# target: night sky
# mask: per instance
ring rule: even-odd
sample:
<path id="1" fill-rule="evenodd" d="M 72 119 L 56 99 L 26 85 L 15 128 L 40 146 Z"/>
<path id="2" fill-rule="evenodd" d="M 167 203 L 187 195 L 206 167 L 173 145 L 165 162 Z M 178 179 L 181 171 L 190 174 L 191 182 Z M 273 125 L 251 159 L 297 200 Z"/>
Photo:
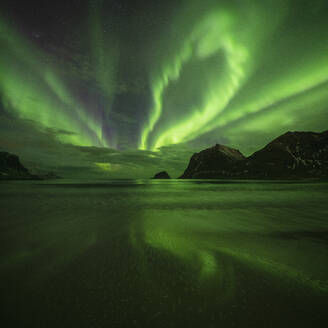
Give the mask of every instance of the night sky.
<path id="1" fill-rule="evenodd" d="M 34 172 L 54 171 L 65 177 L 87 177 L 147 178 L 161 170 L 166 170 L 173 176 L 181 175 L 192 153 L 219 143 L 240 149 L 247 156 L 287 130 L 310 130 L 320 132 L 327 129 L 328 117 L 328 0 L 220 0 L 84 1 L 80 0 L 34 1 L 2 0 L 0 6 L 0 149 L 18 154 L 25 165 Z"/>

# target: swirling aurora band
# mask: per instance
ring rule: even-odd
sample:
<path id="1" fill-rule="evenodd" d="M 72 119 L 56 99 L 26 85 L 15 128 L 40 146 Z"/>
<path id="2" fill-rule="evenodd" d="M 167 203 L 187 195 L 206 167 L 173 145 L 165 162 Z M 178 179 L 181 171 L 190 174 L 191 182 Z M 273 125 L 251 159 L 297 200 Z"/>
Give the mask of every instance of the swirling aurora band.
<path id="1" fill-rule="evenodd" d="M 205 134 L 213 133 L 219 137 L 225 136 L 235 145 L 249 133 L 264 131 L 275 135 L 284 130 L 307 126 L 305 122 L 309 115 L 318 116 L 318 120 L 313 119 L 309 129 L 323 126 L 321 118 L 326 114 L 328 98 L 327 91 L 328 67 L 327 25 L 319 13 L 325 2 L 317 1 L 312 5 L 313 13 L 301 20 L 294 11 L 297 1 L 262 1 L 248 0 L 241 3 L 225 1 L 194 1 L 185 2 L 170 20 L 170 26 L 163 26 L 160 41 L 153 45 L 152 61 L 147 67 L 150 95 L 139 95 L 152 98 L 149 107 L 141 114 L 136 113 L 137 121 L 136 135 L 129 136 L 128 147 L 146 150 L 155 150 L 165 146 L 182 143 L 202 138 Z M 102 1 L 96 1 L 96 5 L 90 6 L 88 36 L 91 40 L 88 51 L 93 73 L 91 82 L 94 93 L 91 100 L 87 101 L 80 97 L 81 93 L 87 94 L 90 83 L 77 82 L 79 74 L 69 76 L 54 58 L 24 37 L 2 19 L 0 21 L 0 70 L 0 93 L 4 109 L 20 118 L 34 121 L 44 128 L 51 128 L 61 132 L 56 136 L 61 142 L 84 146 L 115 147 L 120 126 L 113 122 L 110 110 L 117 95 L 115 88 L 119 73 L 119 55 L 114 36 L 105 35 L 103 25 Z M 100 95 L 101 101 L 93 101 Z M 144 53 L 150 52 L 145 45 Z"/>
<path id="2" fill-rule="evenodd" d="M 190 36 L 185 42 L 182 49 L 156 77 L 152 86 L 154 104 L 149 121 L 143 132 L 140 145 L 142 149 L 150 148 L 155 149 L 166 145 L 184 142 L 194 139 L 205 133 L 218 128 L 223 129 L 231 124 L 251 115 L 265 110 L 269 107 L 274 107 L 276 113 L 271 113 L 259 121 L 257 116 L 253 116 L 243 129 L 260 129 L 267 128 L 273 121 L 277 124 L 288 126 L 294 119 L 296 109 L 304 104 L 304 95 L 308 106 L 319 105 L 318 111 L 324 107 L 323 100 L 328 100 L 324 95 L 327 88 L 326 84 L 328 73 L 327 56 L 323 53 L 319 55 L 315 63 L 309 60 L 291 68 L 276 80 L 276 76 L 265 85 L 258 85 L 258 94 L 252 98 L 239 102 L 238 93 L 252 76 L 257 64 L 261 61 L 259 54 L 262 45 L 278 26 L 286 14 L 280 3 L 276 3 L 274 14 L 270 19 L 266 16 L 269 12 L 268 7 L 264 8 L 259 6 L 256 11 L 250 7 L 243 11 L 244 16 L 244 24 L 240 24 L 241 16 L 237 20 L 238 14 L 219 10 L 215 12 L 210 11 L 195 27 Z M 160 125 L 160 117 L 163 111 L 163 105 L 166 88 L 178 79 L 186 62 L 193 60 L 204 61 L 210 56 L 220 56 L 224 53 L 224 71 L 219 71 L 214 77 L 209 73 L 211 79 L 210 88 L 203 90 L 201 104 L 197 106 L 193 106 L 188 114 L 181 120 L 164 129 Z M 316 87 L 321 87 L 320 97 L 317 91 L 311 94 Z M 263 27 L 262 36 L 257 31 L 259 26 Z M 299 102 L 295 101 L 294 97 L 299 97 Z M 322 101 L 321 107 L 316 101 Z M 150 134 L 154 131 L 155 138 Z M 236 103 L 232 103 L 235 97 Z"/>

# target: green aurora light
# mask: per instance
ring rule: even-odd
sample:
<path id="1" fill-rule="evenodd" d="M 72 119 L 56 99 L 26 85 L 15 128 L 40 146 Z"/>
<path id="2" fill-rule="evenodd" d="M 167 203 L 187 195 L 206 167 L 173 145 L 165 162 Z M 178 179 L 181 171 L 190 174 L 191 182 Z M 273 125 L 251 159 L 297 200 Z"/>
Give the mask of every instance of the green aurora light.
<path id="1" fill-rule="evenodd" d="M 194 0 L 182 2 L 166 19 L 166 23 L 144 36 L 145 42 L 137 47 L 140 54 L 130 54 L 127 50 L 136 49 L 135 40 L 141 33 L 133 25 L 137 20 L 132 20 L 128 28 L 120 22 L 114 29 L 107 23 L 116 20 L 114 16 L 105 17 L 106 2 L 93 0 L 87 7 L 88 13 L 85 25 L 79 33 L 84 35 L 76 53 L 72 53 L 76 66 L 65 58 L 61 60 L 12 26 L 4 18 L 0 18 L 0 92 L 2 107 L 17 118 L 36 122 L 40 129 L 53 129 L 58 141 L 66 144 L 124 149 L 157 150 L 163 147 L 189 142 L 206 147 L 211 143 L 224 140 L 227 145 L 240 148 L 246 153 L 261 146 L 270 139 L 288 130 L 321 130 L 325 128 L 328 99 L 328 45 L 325 41 L 328 36 L 328 29 L 325 17 L 321 13 L 326 5 L 324 1 L 318 0 L 311 4 L 292 0 L 255 0 L 235 1 Z M 130 71 L 129 65 L 134 65 L 136 72 L 142 71 L 149 82 L 147 87 L 143 88 L 135 81 L 126 81 Z M 135 90 L 128 85 L 138 85 Z M 135 104 L 145 104 L 144 108 Z"/>
<path id="2" fill-rule="evenodd" d="M 251 234 L 255 231 L 260 234 L 269 232 L 270 227 L 263 223 L 263 215 L 253 217 L 252 220 L 258 221 L 258 227 L 247 228 L 242 239 L 225 235 L 235 223 L 228 220 L 233 216 L 242 225 L 237 228 L 243 231 L 243 211 L 239 209 L 232 210 L 228 211 L 222 210 L 220 215 L 199 212 L 196 216 L 193 210 L 175 211 L 173 218 L 169 218 L 165 210 L 153 212 L 146 210 L 143 215 L 142 226 L 139 222 L 131 225 L 130 230 L 130 242 L 138 251 L 141 256 L 147 246 L 159 251 L 165 251 L 187 265 L 191 271 L 196 272 L 200 285 L 210 281 L 220 284 L 227 278 L 231 283 L 225 291 L 225 298 L 229 299 L 234 288 L 233 284 L 234 278 L 230 268 L 220 262 L 221 256 L 228 256 L 254 267 L 258 270 L 263 270 L 281 278 L 293 280 L 299 284 L 324 293 L 328 292 L 328 285 L 326 279 L 315 279 L 307 272 L 306 268 L 300 269 L 293 262 L 286 251 L 281 245 L 267 245 L 260 248 L 252 242 Z M 145 259 L 142 270 L 146 271 L 149 264 Z M 137 239 L 138 234 L 144 237 Z"/>
<path id="3" fill-rule="evenodd" d="M 0 54 L 0 66 L 1 70 L 0 87 L 3 105 L 9 112 L 13 112 L 20 118 L 37 122 L 41 128 L 50 128 L 64 132 L 57 135 L 59 141 L 75 145 L 108 147 L 110 143 L 103 137 L 102 126 L 102 118 L 89 111 L 72 93 L 58 73 L 61 69 L 54 64 L 54 60 L 21 37 L 1 19 L 0 22 L 0 41 L 2 46 Z M 102 55 L 101 40 L 95 37 L 99 37 L 97 24 L 93 23 L 95 31 L 93 30 L 95 55 L 99 82 L 105 92 L 110 93 L 109 89 L 112 84 L 109 77 L 111 71 L 107 64 L 108 60 Z"/>
<path id="4" fill-rule="evenodd" d="M 176 48 L 173 56 L 159 69 L 157 74 L 152 80 L 153 107 L 149 121 L 142 132 L 140 149 L 157 149 L 163 146 L 185 142 L 198 138 L 206 133 L 215 130 L 230 136 L 242 138 L 248 131 L 269 130 L 278 131 L 291 128 L 297 117 L 305 112 L 303 99 L 306 97 L 307 108 L 311 108 L 321 114 L 326 110 L 327 99 L 328 54 L 317 29 L 312 36 L 303 36 L 311 38 L 311 51 L 301 47 L 302 53 L 295 54 L 290 58 L 281 58 L 275 47 L 286 41 L 277 40 L 277 32 L 285 24 L 292 5 L 285 1 L 245 1 L 244 6 L 214 4 L 210 1 L 206 12 L 196 16 L 197 20 L 184 38 L 183 43 Z M 181 88 L 177 82 L 184 74 L 188 74 L 187 64 L 205 62 L 214 57 L 218 58 L 214 65 L 204 65 L 208 79 L 206 86 L 197 83 L 198 103 L 194 103 L 181 115 L 176 115 L 180 119 L 164 120 L 168 115 L 175 116 L 174 112 L 165 106 L 166 97 L 170 97 L 169 87 L 181 89 L 180 99 L 193 99 L 194 81 L 190 80 L 190 87 Z M 276 54 L 275 66 L 267 68 L 265 55 Z M 174 106 L 179 110 L 179 103 L 169 102 Z M 316 87 L 322 90 L 318 99 Z M 265 111 L 269 112 L 267 116 L 260 114 Z M 263 49 L 272 51 L 264 54 Z M 266 83 L 261 82 L 265 75 Z M 316 60 L 312 61 L 314 52 Z M 297 37 L 293 35 L 293 43 Z M 192 10 L 198 10 L 196 5 Z M 196 80 L 199 76 L 193 76 Z"/>

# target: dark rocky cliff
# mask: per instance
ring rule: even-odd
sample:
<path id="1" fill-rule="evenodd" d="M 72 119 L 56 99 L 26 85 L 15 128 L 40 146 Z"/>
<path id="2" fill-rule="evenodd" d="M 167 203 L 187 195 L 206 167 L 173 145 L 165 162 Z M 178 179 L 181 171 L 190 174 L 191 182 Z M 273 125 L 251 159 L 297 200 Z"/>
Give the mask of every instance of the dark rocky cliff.
<path id="1" fill-rule="evenodd" d="M 7 152 L 0 152 L 0 179 L 35 179 L 39 178 L 31 174 L 30 173 L 21 163 L 18 156 L 14 155 Z"/>
<path id="2" fill-rule="evenodd" d="M 180 178 L 184 179 L 201 178 L 208 178 L 215 177 L 219 171 L 224 172 L 230 170 L 231 167 L 244 160 L 245 156 L 238 150 L 225 146 L 217 144 L 213 147 L 204 150 L 200 152 L 193 155 L 190 160 L 188 167 Z"/>

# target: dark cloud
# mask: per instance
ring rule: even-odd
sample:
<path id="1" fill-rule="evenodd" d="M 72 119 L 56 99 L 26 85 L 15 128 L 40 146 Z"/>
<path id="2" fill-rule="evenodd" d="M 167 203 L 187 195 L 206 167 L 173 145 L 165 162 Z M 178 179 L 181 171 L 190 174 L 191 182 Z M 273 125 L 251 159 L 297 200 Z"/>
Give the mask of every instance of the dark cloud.
<path id="1" fill-rule="evenodd" d="M 20 156 L 23 163 L 31 170 L 35 173 L 41 173 L 52 171 L 66 178 L 149 178 L 159 171 L 163 170 L 167 170 L 172 176 L 177 177 L 183 172 L 192 152 L 181 145 L 170 147 L 164 147 L 158 152 L 135 150 L 120 151 L 108 148 L 76 146 L 59 142 L 56 137 L 62 134 L 70 134 L 70 132 L 61 130 L 51 129 L 43 129 L 36 123 L 32 121 L 19 119 L 2 111 L 0 115 L 0 149 L 14 153 Z"/>

